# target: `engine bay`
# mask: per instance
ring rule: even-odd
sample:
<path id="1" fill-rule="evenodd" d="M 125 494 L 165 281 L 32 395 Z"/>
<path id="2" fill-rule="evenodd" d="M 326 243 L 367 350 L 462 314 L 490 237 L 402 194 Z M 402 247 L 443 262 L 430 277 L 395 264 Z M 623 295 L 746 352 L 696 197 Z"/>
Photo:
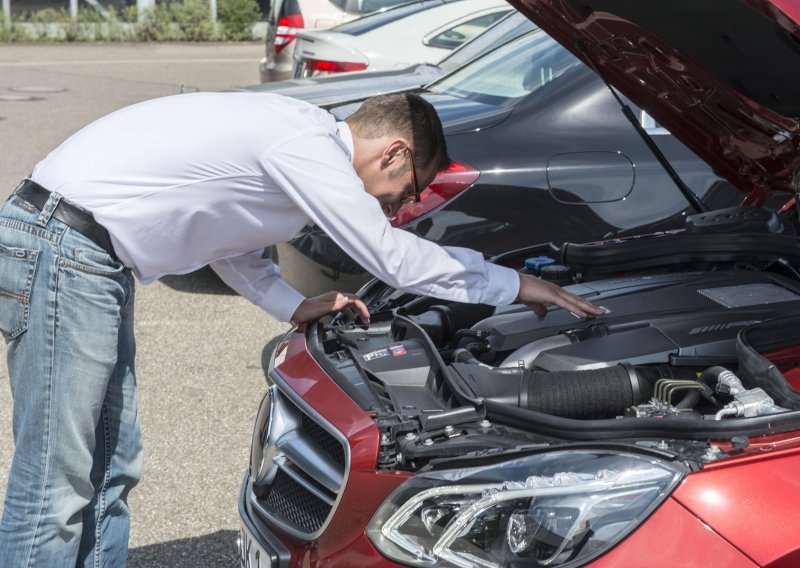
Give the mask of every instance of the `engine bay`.
<path id="1" fill-rule="evenodd" d="M 382 434 L 383 467 L 413 467 L 433 459 L 564 441 L 625 440 L 675 450 L 709 461 L 710 440 L 726 440 L 741 446 L 752 437 L 800 427 L 800 339 L 800 279 L 797 237 L 768 230 L 743 234 L 751 241 L 748 249 L 741 248 L 742 234 L 730 235 L 713 230 L 599 244 L 532 247 L 500 260 L 529 271 L 532 263 L 520 259 L 550 259 L 543 264 L 572 291 L 603 307 L 605 315 L 587 321 L 554 306 L 543 319 L 520 304 L 498 307 L 449 303 L 406 294 L 377 283 L 362 292 L 372 311 L 372 324 L 364 325 L 339 318 L 310 334 L 309 347 L 333 378 L 364 410 L 372 414 Z"/>

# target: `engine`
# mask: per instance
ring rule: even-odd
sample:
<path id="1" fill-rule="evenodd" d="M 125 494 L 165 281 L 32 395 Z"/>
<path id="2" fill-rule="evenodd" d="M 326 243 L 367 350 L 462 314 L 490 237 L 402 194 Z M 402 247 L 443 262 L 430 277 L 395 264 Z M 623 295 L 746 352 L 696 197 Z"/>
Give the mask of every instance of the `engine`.
<path id="1" fill-rule="evenodd" d="M 369 326 L 338 320 L 318 331 L 319 354 L 334 379 L 375 419 L 385 436 L 387 463 L 534 445 L 566 440 L 632 439 L 685 447 L 695 441 L 706 451 L 708 440 L 740 439 L 796 427 L 800 412 L 800 340 L 800 274 L 794 269 L 796 238 L 765 233 L 757 250 L 747 251 L 735 236 L 681 242 L 682 236 L 643 244 L 635 241 L 594 249 L 590 246 L 558 252 L 551 274 L 604 309 L 604 316 L 586 321 L 554 306 L 543 319 L 522 305 L 495 307 L 444 303 L 391 290 L 365 291 L 374 312 Z M 602 272 L 598 267 L 607 266 L 610 253 L 621 275 Z"/>

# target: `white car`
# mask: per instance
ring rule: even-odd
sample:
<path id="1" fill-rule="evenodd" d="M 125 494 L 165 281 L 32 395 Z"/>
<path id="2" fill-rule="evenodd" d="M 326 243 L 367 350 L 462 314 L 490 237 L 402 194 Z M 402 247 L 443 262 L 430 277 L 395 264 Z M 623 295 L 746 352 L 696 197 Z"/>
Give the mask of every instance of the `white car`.
<path id="1" fill-rule="evenodd" d="M 320 76 L 332 73 L 367 70 L 385 70 L 404 67 L 417 63 L 437 63 L 453 50 L 513 10 L 505 0 L 425 0 L 398 6 L 354 20 L 326 31 L 298 31 L 293 59 L 293 78 Z"/>
<path id="2" fill-rule="evenodd" d="M 264 56 L 259 65 L 261 83 L 277 81 L 291 78 L 294 40 L 298 31 L 304 29 L 328 29 L 340 24 L 351 21 L 366 14 L 407 2 L 409 0 L 272 0 L 267 16 L 267 30 Z"/>

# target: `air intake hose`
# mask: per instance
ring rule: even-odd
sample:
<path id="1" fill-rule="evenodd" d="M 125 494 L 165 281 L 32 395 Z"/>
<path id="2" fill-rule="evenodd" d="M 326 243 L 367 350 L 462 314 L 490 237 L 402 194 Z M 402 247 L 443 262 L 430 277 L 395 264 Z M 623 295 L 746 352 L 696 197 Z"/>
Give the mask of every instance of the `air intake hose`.
<path id="1" fill-rule="evenodd" d="M 637 368 L 624 364 L 599 369 L 551 372 L 509 368 L 496 368 L 481 363 L 472 357 L 463 354 L 456 356 L 452 368 L 460 379 L 463 387 L 476 396 L 474 402 L 487 399 L 502 404 L 507 404 L 561 417 L 579 419 L 595 419 L 612 418 L 623 414 L 626 409 L 650 399 L 653 391 L 652 384 L 661 376 L 649 368 Z"/>
<path id="2" fill-rule="evenodd" d="M 527 408 L 533 410 L 566 418 L 585 419 L 611 418 L 623 414 L 626 409 L 649 399 L 653 391 L 648 383 L 642 380 L 631 366 L 616 365 L 618 366 L 590 370 L 549 372 L 533 371 L 526 382 L 527 396 Z"/>

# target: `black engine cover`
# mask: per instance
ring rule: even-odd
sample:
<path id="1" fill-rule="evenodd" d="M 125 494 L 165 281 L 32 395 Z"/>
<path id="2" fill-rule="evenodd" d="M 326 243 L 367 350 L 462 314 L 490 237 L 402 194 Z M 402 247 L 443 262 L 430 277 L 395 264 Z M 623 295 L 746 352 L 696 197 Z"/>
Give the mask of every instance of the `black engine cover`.
<path id="1" fill-rule="evenodd" d="M 592 369 L 621 363 L 695 365 L 718 364 L 736 361 L 735 340 L 740 329 L 751 324 L 800 312 L 800 290 L 795 282 L 775 274 L 740 270 L 714 271 L 613 279 L 572 286 L 568 289 L 609 310 L 605 315 L 593 320 L 580 320 L 564 309 L 552 308 L 543 321 L 531 312 L 514 308 L 482 321 L 474 327 L 490 333 L 489 340 L 494 353 L 510 352 L 539 340 L 562 334 L 569 336 L 573 342 L 544 350 L 535 357 L 533 368 L 551 371 Z"/>

